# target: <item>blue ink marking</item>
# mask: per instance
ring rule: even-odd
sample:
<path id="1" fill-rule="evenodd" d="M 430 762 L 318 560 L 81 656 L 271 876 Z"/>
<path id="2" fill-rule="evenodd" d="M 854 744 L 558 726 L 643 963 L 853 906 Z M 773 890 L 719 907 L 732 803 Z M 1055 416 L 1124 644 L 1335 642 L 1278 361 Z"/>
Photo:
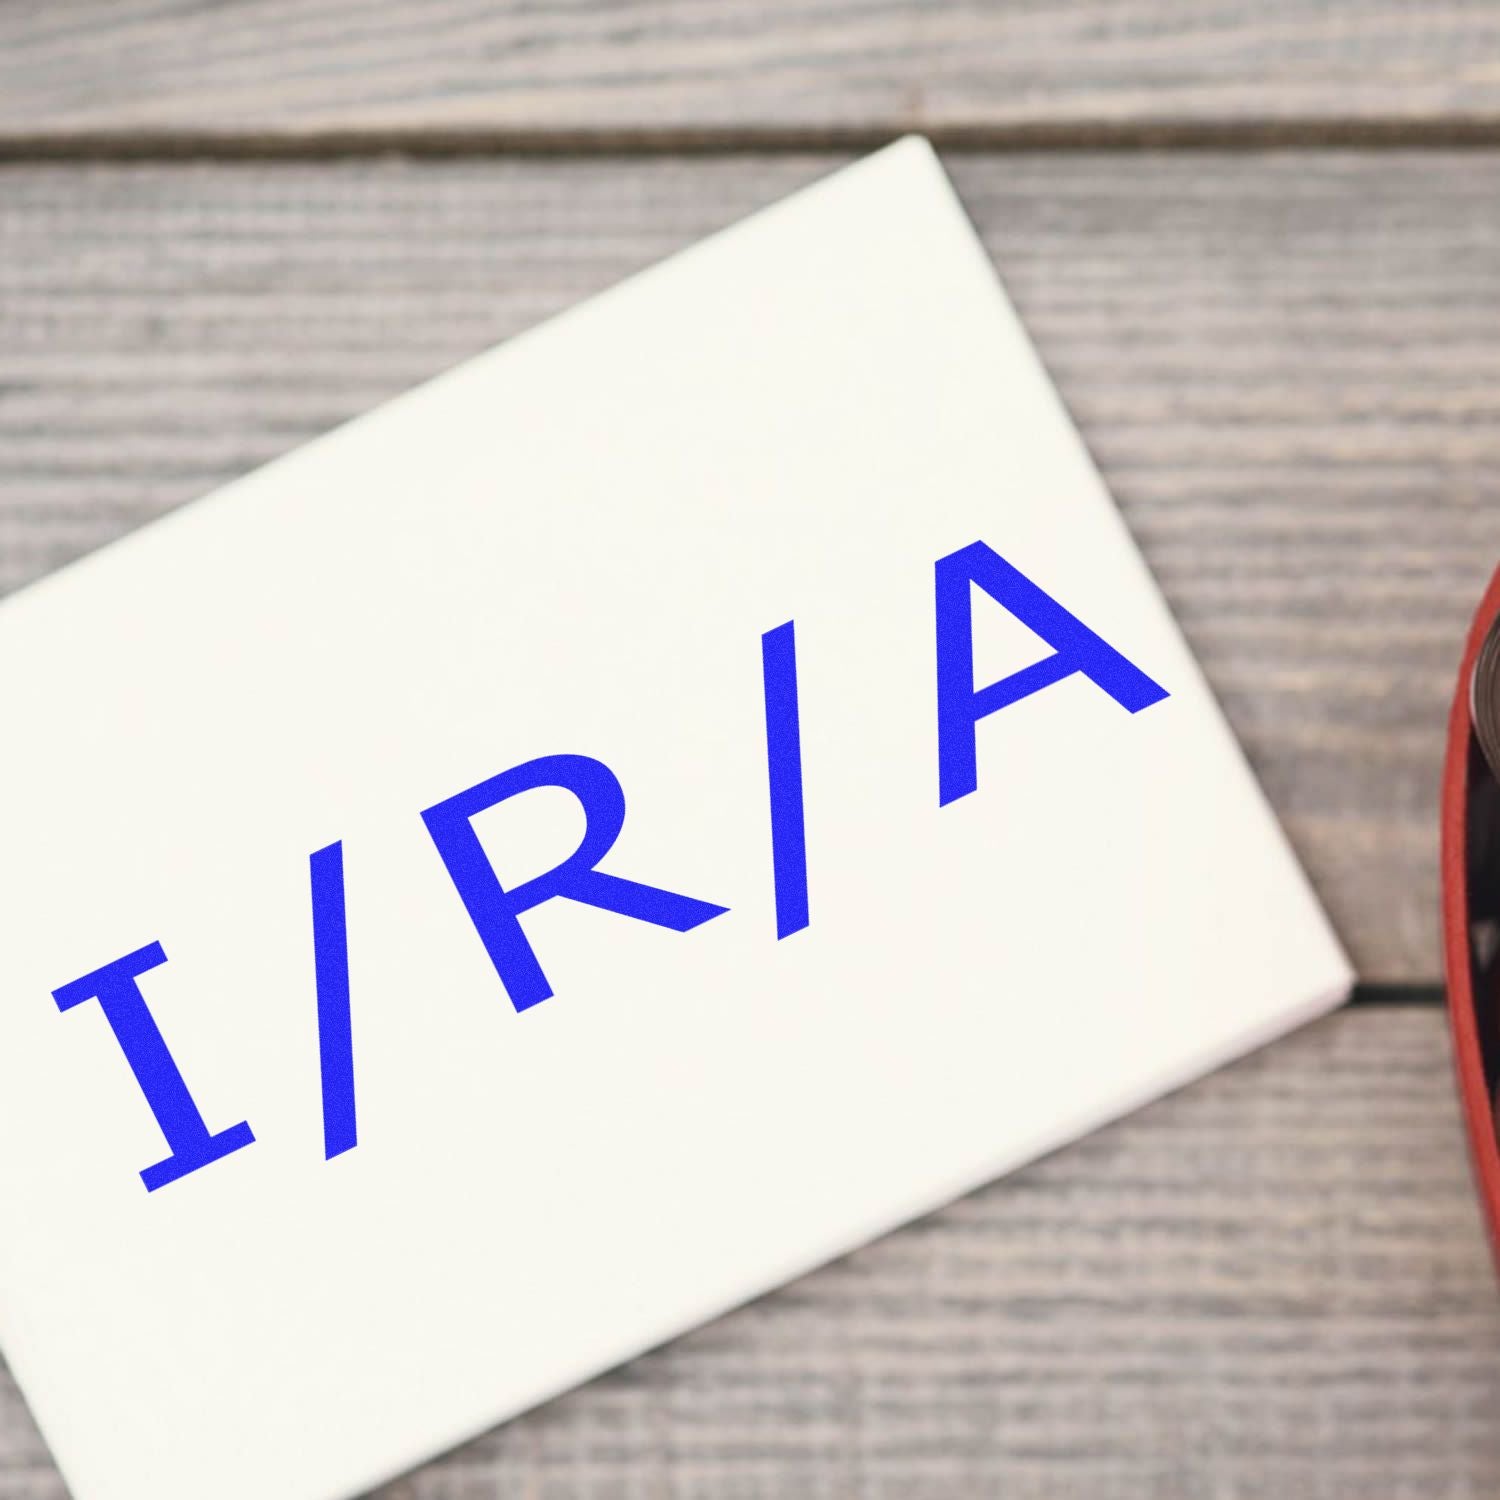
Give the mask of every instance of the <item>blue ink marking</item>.
<path id="1" fill-rule="evenodd" d="M 139 1172 L 148 1191 L 153 1191 L 254 1142 L 250 1127 L 245 1121 L 211 1135 L 136 982 L 138 976 L 167 962 L 160 942 L 154 942 L 51 992 L 61 1013 L 96 998 L 171 1152 L 169 1156 Z"/>
<path id="2" fill-rule="evenodd" d="M 981 719 L 1079 671 L 1133 715 L 1170 694 L 987 545 L 977 541 L 935 563 L 935 597 L 940 807 L 977 790 L 976 724 Z M 970 583 L 975 584 L 1054 648 L 1054 654 L 979 690 L 974 689 Z"/>
<path id="3" fill-rule="evenodd" d="M 774 885 L 778 941 L 809 926 L 807 864 L 798 685 L 794 622 L 789 621 L 762 635 L 762 656 Z"/>
<path id="4" fill-rule="evenodd" d="M 352 1149 L 358 1143 L 352 1039 L 349 969 L 343 850 L 339 840 L 311 854 L 309 860 L 322 1097 L 326 1160 Z"/>
<path id="5" fill-rule="evenodd" d="M 580 755 L 562 754 L 541 757 L 511 768 L 425 810 L 421 816 L 486 951 L 516 1011 L 524 1011 L 554 994 L 519 921 L 520 914 L 558 896 L 679 932 L 686 932 L 723 913 L 727 908 L 602 872 L 595 867 L 617 841 L 625 818 L 625 795 L 616 777 L 602 762 Z M 547 785 L 572 791 L 583 806 L 586 820 L 584 836 L 575 852 L 552 869 L 508 891 L 502 887 L 471 824 L 473 817 L 521 792 Z"/>

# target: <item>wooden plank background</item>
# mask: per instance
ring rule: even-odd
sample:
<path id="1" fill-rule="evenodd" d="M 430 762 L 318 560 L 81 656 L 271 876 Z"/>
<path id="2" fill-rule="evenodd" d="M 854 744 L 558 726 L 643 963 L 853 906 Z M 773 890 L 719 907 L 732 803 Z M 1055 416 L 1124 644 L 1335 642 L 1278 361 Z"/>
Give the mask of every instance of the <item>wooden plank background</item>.
<path id="1" fill-rule="evenodd" d="M 775 138 L 825 139 L 924 129 L 945 140 L 1170 136 L 1207 129 L 1254 135 L 1310 129 L 1364 137 L 1492 135 L 1500 113 L 1500 12 L 1482 0 L 1056 0 L 990 5 L 977 0 L 570 0 L 549 4 L 437 0 L 401 6 L 374 0 L 260 0 L 228 5 L 195 0 L 15 0 L 0 9 L 0 135 L 28 143 L 139 136 L 167 150 L 192 138 L 366 144 L 373 138 L 414 140 L 762 143 Z"/>
<path id="2" fill-rule="evenodd" d="M 860 1496 L 1489 1497 L 1500 1491 L 1500 1305 L 1471 1202 L 1437 994 L 1435 800 L 1445 705 L 1465 620 L 1500 547 L 1500 7 L 1458 0 L 1243 4 L 1162 0 L 813 0 L 377 6 L 367 0 L 13 0 L 0 19 L 0 592 L 14 588 L 842 164 L 849 150 L 919 125 L 943 140 L 957 186 L 1364 978 L 1418 1004 L 1362 1004 L 387 1487 L 379 1499 Z M 13 1388 L 0 1378 L 0 1500 L 59 1500 L 65 1492 Z"/>

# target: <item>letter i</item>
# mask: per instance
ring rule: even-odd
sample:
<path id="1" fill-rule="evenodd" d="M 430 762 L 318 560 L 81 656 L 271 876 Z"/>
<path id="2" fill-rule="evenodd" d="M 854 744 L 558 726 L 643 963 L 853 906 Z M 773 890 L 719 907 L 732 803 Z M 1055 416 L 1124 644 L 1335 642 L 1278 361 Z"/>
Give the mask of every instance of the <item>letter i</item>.
<path id="1" fill-rule="evenodd" d="M 252 1144 L 255 1138 L 247 1122 L 242 1121 L 222 1131 L 210 1132 L 139 987 L 138 978 L 167 962 L 161 943 L 154 942 L 53 991 L 58 1010 L 64 1012 L 96 998 L 171 1152 L 166 1158 L 139 1172 L 148 1193 Z"/>
<path id="2" fill-rule="evenodd" d="M 773 867 L 778 941 L 809 926 L 803 781 L 794 621 L 789 621 L 762 635 L 762 656 Z"/>

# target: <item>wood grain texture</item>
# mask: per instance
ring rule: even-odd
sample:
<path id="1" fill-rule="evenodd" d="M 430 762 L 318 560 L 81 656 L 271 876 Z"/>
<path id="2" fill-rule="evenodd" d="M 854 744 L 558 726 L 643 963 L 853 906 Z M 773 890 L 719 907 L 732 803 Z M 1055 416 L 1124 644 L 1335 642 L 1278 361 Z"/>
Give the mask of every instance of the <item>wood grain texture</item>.
<path id="1" fill-rule="evenodd" d="M 833 139 L 921 128 L 951 138 L 998 139 L 1265 126 L 1390 127 L 1500 125 L 1500 12 L 1482 0 L 1045 0 L 994 5 L 966 0 L 613 0 L 544 4 L 438 0 L 400 7 L 369 0 L 15 0 L 0 9 L 0 142 L 148 135 L 169 148 L 185 134 L 279 140 L 363 136 L 464 139 Z"/>
<path id="2" fill-rule="evenodd" d="M 1436 978 L 1436 795 L 1445 708 L 1466 619 L 1500 550 L 1500 156 L 1486 153 L 959 157 L 950 162 L 961 192 L 1290 834 L 1366 979 Z M 714 160 L 17 166 L 0 169 L 0 589 L 9 589 L 279 453 L 830 169 L 831 157 L 739 157 Z"/>
<path id="3" fill-rule="evenodd" d="M 1500 1302 L 1470 1189 L 1441 1012 L 1432 1006 L 1347 1010 L 1032 1167 L 520 1419 L 380 1492 L 379 1500 L 935 1500 L 1001 1494 L 1012 1500 L 1104 1495 L 1117 1500 L 1492 1500 L 1500 1485 Z M 65 1493 L 11 1383 L 0 1374 L 0 1500 L 65 1500 Z"/>

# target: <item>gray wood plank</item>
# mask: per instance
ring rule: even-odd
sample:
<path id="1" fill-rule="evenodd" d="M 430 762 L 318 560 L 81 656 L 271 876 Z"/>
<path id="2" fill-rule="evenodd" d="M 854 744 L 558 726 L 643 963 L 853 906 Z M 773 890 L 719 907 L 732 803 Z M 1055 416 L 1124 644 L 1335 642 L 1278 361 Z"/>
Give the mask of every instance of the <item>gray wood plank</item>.
<path id="1" fill-rule="evenodd" d="M 950 163 L 975 220 L 1365 978 L 1437 977 L 1435 798 L 1446 704 L 1466 618 L 1500 549 L 1500 154 L 1454 153 L 957 157 Z M 0 168 L 0 590 L 13 587 L 261 462 L 829 169 L 834 158 L 741 156 L 720 159 L 132 165 Z"/>
<path id="2" fill-rule="evenodd" d="M 1452 1091 L 1443 1016 L 1435 1006 L 1347 1010 L 1024 1171 L 519 1419 L 380 1492 L 379 1500 L 760 1500 L 1100 1496 L 1118 1500 L 1491 1500 L 1500 1483 L 1500 1300 L 1473 1200 Z M 0 1373 L 0 1500 L 64 1500 L 65 1492 L 10 1381 Z"/>
<path id="3" fill-rule="evenodd" d="M 0 141 L 224 135 L 290 141 L 365 135 L 485 140 L 770 138 L 830 141 L 921 128 L 952 138 L 1015 139 L 1269 127 L 1356 131 L 1363 127 L 1474 127 L 1493 136 L 1500 118 L 1500 11 L 1475 0 L 1046 0 L 1025 4 L 975 4 L 968 0 L 607 0 L 545 5 L 442 0 L 406 7 L 362 0 L 15 0 L 0 9 Z"/>

